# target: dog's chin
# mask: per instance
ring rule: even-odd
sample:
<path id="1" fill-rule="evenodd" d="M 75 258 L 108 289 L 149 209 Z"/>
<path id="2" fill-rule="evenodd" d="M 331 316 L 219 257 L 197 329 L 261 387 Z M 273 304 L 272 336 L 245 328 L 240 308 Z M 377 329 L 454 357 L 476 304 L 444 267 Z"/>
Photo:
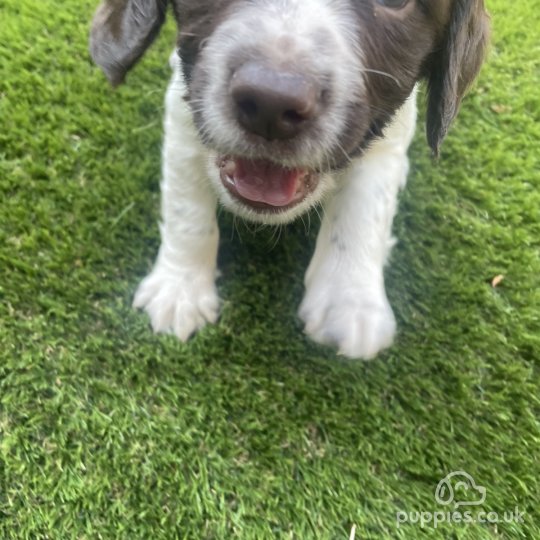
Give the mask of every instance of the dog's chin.
<path id="1" fill-rule="evenodd" d="M 255 160 L 227 155 L 218 157 L 215 162 L 218 172 L 222 202 L 236 214 L 251 221 L 269 224 L 276 224 L 287 223 L 306 211 L 319 199 L 321 173 L 305 168 L 289 168 L 267 160 L 259 159 Z"/>

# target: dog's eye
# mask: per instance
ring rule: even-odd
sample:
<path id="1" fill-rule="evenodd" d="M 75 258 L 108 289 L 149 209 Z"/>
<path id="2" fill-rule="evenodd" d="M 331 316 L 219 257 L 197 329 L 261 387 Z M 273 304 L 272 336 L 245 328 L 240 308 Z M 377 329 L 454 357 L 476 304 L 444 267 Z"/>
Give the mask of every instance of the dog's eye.
<path id="1" fill-rule="evenodd" d="M 376 0 L 378 4 L 382 5 L 382 6 L 394 9 L 399 9 L 404 7 L 409 1 L 410 0 Z"/>

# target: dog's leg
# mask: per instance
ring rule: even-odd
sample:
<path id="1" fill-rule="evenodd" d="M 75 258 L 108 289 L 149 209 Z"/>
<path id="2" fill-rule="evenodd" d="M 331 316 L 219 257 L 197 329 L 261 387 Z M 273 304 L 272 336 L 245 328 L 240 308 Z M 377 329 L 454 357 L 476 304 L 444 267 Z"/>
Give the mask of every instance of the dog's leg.
<path id="1" fill-rule="evenodd" d="M 163 180 L 161 185 L 162 207 L 161 244 L 156 263 L 151 273 L 142 281 L 135 295 L 134 306 L 145 309 L 149 315 L 155 332 L 173 333 L 182 340 L 186 340 L 194 332 L 209 322 L 215 322 L 218 315 L 219 301 L 215 285 L 218 242 L 219 233 L 215 215 L 216 207 L 216 197 L 207 179 L 205 151 L 198 141 L 188 108 L 183 99 L 184 86 L 177 64 L 166 98 L 165 135 L 163 154 Z"/>
<path id="2" fill-rule="evenodd" d="M 415 92 L 385 131 L 385 137 L 375 142 L 362 158 L 354 162 L 351 167 L 338 181 L 339 189 L 325 207 L 325 212 L 314 255 L 307 271 L 305 279 L 306 293 L 299 312 L 307 333 L 317 342 L 337 345 L 341 354 L 351 357 L 369 359 L 392 343 L 396 327 L 395 319 L 387 298 L 384 285 L 383 268 L 393 242 L 391 234 L 392 221 L 396 210 L 398 190 L 405 184 L 408 168 L 407 149 L 413 136 L 416 117 Z"/>

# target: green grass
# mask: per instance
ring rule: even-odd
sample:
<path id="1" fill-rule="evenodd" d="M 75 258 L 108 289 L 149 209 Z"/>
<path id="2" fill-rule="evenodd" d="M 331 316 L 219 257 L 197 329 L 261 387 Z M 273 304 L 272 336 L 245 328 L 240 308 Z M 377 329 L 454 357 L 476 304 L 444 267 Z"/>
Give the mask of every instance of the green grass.
<path id="1" fill-rule="evenodd" d="M 38 539 L 347 539 L 354 523 L 358 538 L 540 538 L 540 351 L 540 44 L 540 14 L 533 2 L 488 1 L 495 27 L 491 57 L 443 148 L 441 161 L 432 162 L 420 128 L 411 152 L 413 167 L 394 228 L 399 240 L 387 272 L 388 291 L 401 329 L 395 346 L 372 363 L 348 362 L 305 339 L 294 313 L 302 295 L 302 274 L 313 248 L 316 226 L 307 235 L 301 222 L 287 229 L 275 247 L 271 232 L 233 234 L 231 216 L 221 213 L 220 289 L 224 301 L 221 319 L 184 346 L 171 337 L 153 336 L 145 316 L 129 308 L 134 289 L 150 267 L 157 250 L 162 99 L 168 76 L 167 56 L 175 37 L 172 23 L 122 88 L 112 91 L 88 58 L 86 40 L 94 1 L 41 2 L 29 0 L 0 0 L 0 539 Z M 396 512 L 444 510 L 433 499 L 437 482 L 453 470 L 465 470 L 488 490 L 484 510 L 501 512 L 518 507 L 525 512 L 525 524 L 455 524 L 421 530 L 419 525 L 396 526 Z M 496 289 L 489 282 L 500 273 L 506 277 Z"/>

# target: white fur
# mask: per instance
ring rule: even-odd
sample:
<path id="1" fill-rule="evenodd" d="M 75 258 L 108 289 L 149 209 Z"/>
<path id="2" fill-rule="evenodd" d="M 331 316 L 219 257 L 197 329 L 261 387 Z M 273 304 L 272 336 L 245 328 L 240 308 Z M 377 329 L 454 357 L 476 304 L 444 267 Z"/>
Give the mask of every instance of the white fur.
<path id="1" fill-rule="evenodd" d="M 383 138 L 375 142 L 362 158 L 353 161 L 347 171 L 334 178 L 329 174 L 320 180 L 320 190 L 305 204 L 306 208 L 327 193 L 324 203 L 324 216 L 314 255 L 305 277 L 306 292 L 299 314 L 305 324 L 305 331 L 317 342 L 336 344 L 341 353 L 353 358 L 370 358 L 392 343 L 395 331 L 395 320 L 384 289 L 383 268 L 392 244 L 391 225 L 396 209 L 398 190 L 405 184 L 408 166 L 406 152 L 414 131 L 416 108 L 415 91 L 386 130 Z M 215 321 L 218 314 L 218 298 L 215 286 L 218 233 L 215 212 L 218 198 L 234 210 L 242 212 L 222 188 L 215 162 L 216 155 L 200 143 L 188 106 L 182 99 L 185 89 L 178 59 L 173 55 L 174 74 L 166 96 L 165 135 L 163 162 L 161 247 L 153 270 L 141 284 L 135 296 L 134 305 L 148 311 L 154 331 L 175 333 L 183 341 L 206 323 Z M 266 218 L 267 222 L 289 222 L 305 207 L 284 214 Z"/>
<path id="2" fill-rule="evenodd" d="M 141 283 L 135 295 L 134 306 L 145 309 L 149 313 L 154 331 L 173 333 L 184 342 L 194 332 L 209 322 L 215 322 L 218 315 L 219 302 L 215 284 L 217 251 L 219 234 L 215 213 L 217 198 L 208 181 L 206 167 L 207 152 L 199 142 L 190 112 L 183 99 L 185 88 L 177 61 L 166 98 L 165 135 L 163 154 L 163 180 L 161 185 L 162 201 L 161 247 L 153 270 Z"/>
<path id="3" fill-rule="evenodd" d="M 416 90 L 385 131 L 384 138 L 376 141 L 364 156 L 354 162 L 340 180 L 340 188 L 327 203 L 314 254 L 305 277 L 306 293 L 298 314 L 305 323 L 305 332 L 317 342 L 336 345 L 341 353 L 350 357 L 369 359 L 392 343 L 396 327 L 394 317 L 385 292 L 383 268 L 393 243 L 391 232 L 392 221 L 396 211 L 398 190 L 405 185 L 408 169 L 407 149 L 413 136 L 416 117 Z"/>

